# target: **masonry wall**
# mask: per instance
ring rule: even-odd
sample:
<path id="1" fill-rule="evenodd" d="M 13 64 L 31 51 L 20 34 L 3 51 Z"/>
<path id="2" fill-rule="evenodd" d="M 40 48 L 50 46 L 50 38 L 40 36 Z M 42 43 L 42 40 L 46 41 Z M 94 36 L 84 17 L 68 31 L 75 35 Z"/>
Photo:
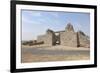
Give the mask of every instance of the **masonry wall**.
<path id="1" fill-rule="evenodd" d="M 74 47 L 77 47 L 78 43 L 77 42 L 77 34 L 76 33 L 71 31 L 67 32 L 66 31 L 61 33 L 60 34 L 60 39 L 61 45 Z"/>
<path id="2" fill-rule="evenodd" d="M 46 32 L 46 34 L 38 36 L 37 41 L 38 42 L 43 42 L 44 44 L 42 45 L 47 46 L 52 46 L 57 44 L 57 40 L 59 43 L 59 45 L 61 45 L 73 47 L 90 47 L 90 41 L 88 37 L 87 39 L 87 37 L 84 33 L 79 31 L 77 32 L 75 32 L 73 27 L 69 22 L 69 25 L 68 23 L 65 29 L 65 30 L 60 32 L 59 30 L 58 34 L 59 32 L 59 35 L 55 35 L 55 32 L 51 31 L 53 30 L 48 29 Z"/>
<path id="3" fill-rule="evenodd" d="M 79 44 L 80 47 L 88 47 L 89 49 L 90 45 L 90 41 L 87 36 L 79 32 L 78 32 Z"/>
<path id="4" fill-rule="evenodd" d="M 50 32 L 51 33 L 45 33 L 47 34 L 43 35 L 38 36 L 38 37 L 37 41 L 41 42 L 42 41 L 45 43 L 43 45 L 47 46 L 51 46 L 55 45 L 56 39 L 55 38 L 55 34 L 54 34 Z"/>

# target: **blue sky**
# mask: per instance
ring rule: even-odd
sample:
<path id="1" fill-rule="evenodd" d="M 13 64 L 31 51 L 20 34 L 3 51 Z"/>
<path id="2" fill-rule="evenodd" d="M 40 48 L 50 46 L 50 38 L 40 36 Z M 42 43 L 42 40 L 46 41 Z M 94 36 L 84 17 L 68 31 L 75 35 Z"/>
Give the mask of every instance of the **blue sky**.
<path id="1" fill-rule="evenodd" d="M 45 34 L 45 33 L 47 29 L 51 29 L 55 31 L 57 31 L 64 30 L 68 23 L 71 23 L 73 26 L 75 31 L 82 30 L 85 34 L 89 36 L 90 34 L 90 14 L 88 13 L 84 13 L 80 12 L 82 13 L 74 12 L 61 12 L 57 11 L 59 12 L 46 11 L 42 11 L 26 10 L 22 10 L 21 17 L 22 15 L 21 19 L 22 17 L 21 22 L 22 20 L 22 40 L 32 40 L 36 39 L 38 35 Z"/>

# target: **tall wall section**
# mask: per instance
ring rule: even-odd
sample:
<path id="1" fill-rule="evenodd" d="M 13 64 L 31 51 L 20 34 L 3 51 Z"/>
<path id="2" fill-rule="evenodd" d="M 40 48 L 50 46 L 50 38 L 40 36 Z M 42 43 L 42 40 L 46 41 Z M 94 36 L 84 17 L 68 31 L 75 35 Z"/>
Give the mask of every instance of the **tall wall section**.
<path id="1" fill-rule="evenodd" d="M 65 32 L 61 32 L 60 35 L 61 46 L 62 45 L 74 47 L 77 47 L 78 46 L 77 39 L 77 35 L 74 31 L 73 26 L 71 24 L 67 24 L 67 27 L 65 28 Z"/>
<path id="2" fill-rule="evenodd" d="M 82 47 L 88 47 L 89 49 L 90 45 L 90 40 L 89 39 L 83 32 L 79 31 L 78 34 L 79 42 L 79 46 Z"/>
<path id="3" fill-rule="evenodd" d="M 77 47 L 78 45 L 77 40 L 76 36 L 77 37 L 76 33 L 74 32 L 64 32 L 60 33 L 60 39 L 61 45 L 73 47 Z"/>

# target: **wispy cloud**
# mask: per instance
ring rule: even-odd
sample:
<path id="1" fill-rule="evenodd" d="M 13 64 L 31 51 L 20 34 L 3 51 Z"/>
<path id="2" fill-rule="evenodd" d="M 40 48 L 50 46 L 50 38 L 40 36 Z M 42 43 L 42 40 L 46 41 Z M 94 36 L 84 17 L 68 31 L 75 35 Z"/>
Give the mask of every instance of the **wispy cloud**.
<path id="1" fill-rule="evenodd" d="M 88 34 L 89 34 L 90 30 L 89 30 L 90 28 L 89 19 L 90 21 L 89 14 L 79 13 L 59 12 L 54 12 L 42 11 L 38 11 L 24 10 L 26 11 L 22 11 L 22 36 L 23 34 L 22 38 L 25 39 L 30 39 L 35 38 L 39 35 L 41 34 L 45 34 L 45 33 L 48 28 L 53 30 L 55 31 L 64 30 L 64 29 L 69 22 L 72 23 L 72 24 L 74 27 L 76 31 L 81 29 L 82 31 Z"/>

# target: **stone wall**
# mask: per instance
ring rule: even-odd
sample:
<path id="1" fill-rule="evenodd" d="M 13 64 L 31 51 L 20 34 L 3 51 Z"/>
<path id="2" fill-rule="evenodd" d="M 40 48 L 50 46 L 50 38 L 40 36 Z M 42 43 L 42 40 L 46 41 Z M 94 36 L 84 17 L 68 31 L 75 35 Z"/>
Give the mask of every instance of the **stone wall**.
<path id="1" fill-rule="evenodd" d="M 38 36 L 37 41 L 40 41 L 38 42 L 43 41 L 45 46 L 50 46 L 55 45 L 56 40 L 55 39 L 55 33 L 54 35 L 53 31 L 49 30 L 48 29 L 45 35 L 42 35 Z"/>
<path id="2" fill-rule="evenodd" d="M 79 42 L 79 46 L 82 47 L 88 47 L 89 49 L 90 45 L 90 41 L 88 37 L 81 31 L 76 32 L 78 33 Z"/>
<path id="3" fill-rule="evenodd" d="M 77 45 L 77 36 L 75 32 L 64 32 L 60 33 L 60 39 L 61 45 L 74 47 L 77 47 L 78 43 Z"/>
<path id="4" fill-rule="evenodd" d="M 74 47 L 77 47 L 78 46 L 77 39 L 77 35 L 74 31 L 74 28 L 73 27 L 70 23 L 66 25 L 68 26 L 65 28 L 65 32 L 61 32 L 60 35 L 61 46 L 62 45 Z"/>
<path id="5" fill-rule="evenodd" d="M 87 39 L 87 37 L 83 32 L 79 31 L 80 32 L 75 32 L 73 27 L 70 23 L 66 25 L 68 26 L 64 28 L 66 29 L 65 30 L 60 32 L 61 31 L 55 32 L 49 29 L 46 31 L 46 34 L 38 36 L 37 41 L 38 42 L 43 42 L 44 44 L 42 45 L 48 46 L 52 46 L 57 44 L 60 45 L 68 46 L 73 47 L 90 47 L 90 41 L 88 37 Z M 56 35 L 56 33 L 59 33 L 59 35 Z"/>

